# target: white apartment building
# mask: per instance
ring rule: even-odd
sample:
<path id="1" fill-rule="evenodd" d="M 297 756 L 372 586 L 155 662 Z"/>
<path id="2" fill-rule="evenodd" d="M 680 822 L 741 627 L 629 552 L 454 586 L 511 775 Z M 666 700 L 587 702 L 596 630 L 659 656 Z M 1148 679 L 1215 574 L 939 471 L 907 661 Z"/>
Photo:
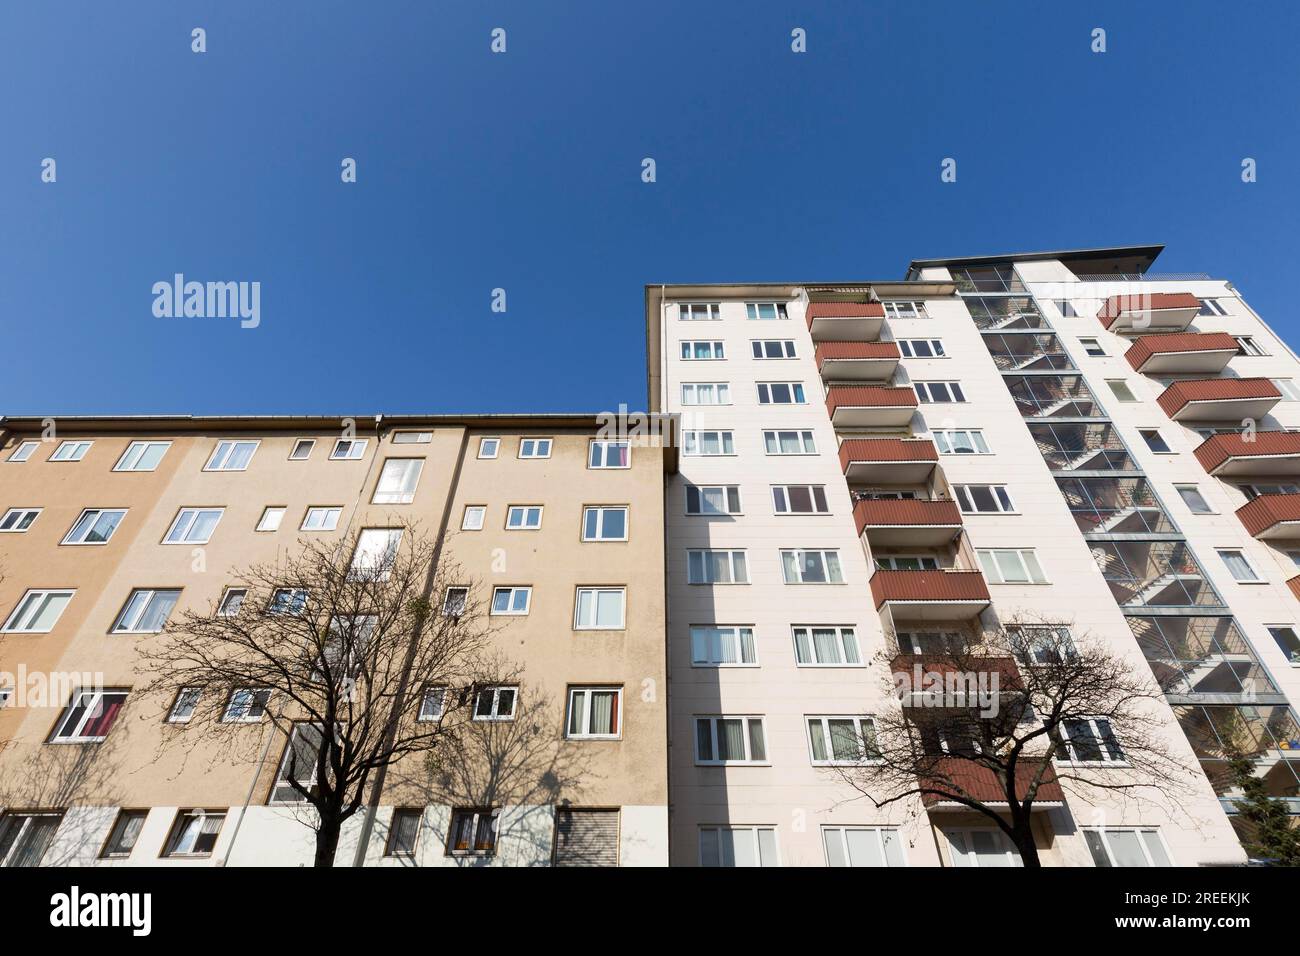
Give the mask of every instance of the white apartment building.
<path id="1" fill-rule="evenodd" d="M 1044 865 L 1214 865 L 1245 860 L 1232 826 L 1226 760 L 1234 752 L 1250 756 L 1276 796 L 1298 795 L 1294 662 L 1300 662 L 1300 431 L 1300 362 L 1225 280 L 1148 272 L 1161 246 L 914 261 L 905 281 L 647 286 L 646 295 L 651 407 L 683 416 L 680 470 L 666 479 L 670 828 L 672 865 L 1017 865 L 1008 843 L 977 814 L 915 800 L 879 809 L 838 778 L 826 749 L 836 726 L 855 730 L 890 699 L 887 662 L 955 631 L 975 632 L 1018 617 L 1050 622 L 1102 640 L 1159 683 L 1169 707 L 1159 712 L 1171 753 L 1204 770 L 1192 797 L 1176 801 L 1069 792 L 1042 804 L 1035 831 Z"/>

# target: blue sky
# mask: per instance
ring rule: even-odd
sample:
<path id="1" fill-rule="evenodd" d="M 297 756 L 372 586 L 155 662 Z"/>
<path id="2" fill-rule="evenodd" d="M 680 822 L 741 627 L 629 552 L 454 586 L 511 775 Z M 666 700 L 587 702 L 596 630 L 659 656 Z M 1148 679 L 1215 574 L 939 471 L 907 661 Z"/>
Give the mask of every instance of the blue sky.
<path id="1" fill-rule="evenodd" d="M 10 349 L 0 380 L 0 412 L 12 414 L 594 411 L 645 403 L 643 287 L 647 282 L 900 278 L 911 258 L 1164 241 L 1161 271 L 1206 271 L 1230 279 L 1274 327 L 1294 342 L 1292 225 L 1297 211 L 1297 4 L 999 3 L 537 2 L 86 2 L 0 7 L 0 309 Z M 155 318 L 151 286 L 179 271 L 191 279 L 261 282 L 261 326 L 242 330 L 234 319 Z M 1241 183 L 1242 157 L 1258 160 L 1258 183 Z M 358 183 L 340 182 L 342 158 L 358 160 Z M 206 28 L 208 53 L 191 53 L 190 30 Z M 942 158 L 957 159 L 957 183 L 940 183 Z M 507 53 L 489 52 L 492 28 L 507 30 Z M 807 30 L 808 53 L 790 52 L 792 28 Z M 1092 28 L 1107 29 L 1107 53 L 1090 52 Z M 57 183 L 39 181 L 43 158 L 56 158 Z M 640 182 L 642 158 L 656 159 L 657 183 Z M 491 291 L 506 289 L 507 313 L 491 312 Z"/>

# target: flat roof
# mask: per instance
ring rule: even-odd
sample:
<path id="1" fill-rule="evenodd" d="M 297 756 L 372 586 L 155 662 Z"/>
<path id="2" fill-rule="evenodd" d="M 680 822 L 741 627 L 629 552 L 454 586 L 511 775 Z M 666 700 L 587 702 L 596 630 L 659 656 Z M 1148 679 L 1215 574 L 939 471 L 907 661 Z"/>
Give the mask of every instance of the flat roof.
<path id="1" fill-rule="evenodd" d="M 1001 264 L 1023 261 L 1059 260 L 1068 265 L 1072 262 L 1092 264 L 1098 266 L 1123 264 L 1132 268 L 1101 268 L 1099 272 L 1123 272 L 1138 273 L 1145 272 L 1164 249 L 1164 244 L 1155 244 L 1012 253 L 991 255 L 920 259 L 912 259 L 907 273 L 927 267 L 954 265 L 982 265 Z"/>

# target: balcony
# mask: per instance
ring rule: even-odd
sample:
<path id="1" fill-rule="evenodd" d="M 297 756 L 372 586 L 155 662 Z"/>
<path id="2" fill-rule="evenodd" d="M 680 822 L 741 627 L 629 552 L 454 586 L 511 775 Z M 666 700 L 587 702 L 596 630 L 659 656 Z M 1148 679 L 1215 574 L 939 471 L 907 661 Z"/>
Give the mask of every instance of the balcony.
<path id="1" fill-rule="evenodd" d="M 907 387 L 843 386 L 832 386 L 828 391 L 826 402 L 828 412 L 834 427 L 900 427 L 909 424 L 919 402 L 913 389 Z"/>
<path id="2" fill-rule="evenodd" d="M 811 336 L 815 342 L 846 341 L 873 341 L 879 338 L 884 319 L 884 308 L 879 302 L 857 303 L 831 302 L 812 302 L 807 306 L 806 317 Z"/>
<path id="3" fill-rule="evenodd" d="M 1293 595 L 1300 601 L 1300 575 L 1298 575 L 1287 580 L 1287 584 Z"/>
<path id="4" fill-rule="evenodd" d="M 1129 295 L 1119 295 L 1108 298 L 1098 314 L 1098 318 L 1104 327 L 1113 332 L 1154 330 L 1158 329 L 1184 331 L 1199 311 L 1201 306 L 1199 299 L 1190 293 L 1142 293 Z"/>
<path id="5" fill-rule="evenodd" d="M 1300 494 L 1266 494 L 1255 498 L 1237 510 L 1236 514 L 1249 533 L 1255 538 L 1263 540 L 1292 540 L 1300 538 Z"/>
<path id="6" fill-rule="evenodd" d="M 1249 435 L 1242 433 L 1225 433 L 1210 437 L 1195 450 L 1196 456 L 1209 475 L 1220 477 L 1261 476 L 1300 476 L 1300 433 L 1283 431 L 1260 431 Z"/>
<path id="7" fill-rule="evenodd" d="M 1260 419 L 1267 415 L 1282 397 L 1280 391 L 1266 378 L 1234 379 L 1234 378 L 1174 382 L 1156 399 L 1169 418 L 1175 421 L 1238 421 L 1244 419 Z"/>
<path id="8" fill-rule="evenodd" d="M 969 759 L 951 757 L 936 760 L 932 774 L 920 782 L 962 793 L 985 805 L 1008 805 L 1006 790 L 992 769 Z M 1039 786 L 1032 807 L 1036 811 L 1064 806 L 1065 796 L 1052 768 L 1049 765 Z M 923 803 L 929 811 L 954 811 L 969 812 L 969 807 L 954 801 L 947 801 L 937 794 L 922 795 Z M 1016 778 L 1016 797 L 1023 800 L 1028 791 L 1029 783 L 1040 765 L 1025 758 L 1021 765 L 1023 772 L 1018 772 Z"/>
<path id="9" fill-rule="evenodd" d="M 871 545 L 888 547 L 901 546 L 932 548 L 949 544 L 962 533 L 962 518 L 956 503 L 950 500 L 867 499 L 858 501 L 853 509 L 858 535 L 866 535 Z"/>
<path id="10" fill-rule="evenodd" d="M 898 698 L 904 706 L 943 707 L 962 709 L 981 705 L 978 696 L 1024 691 L 1017 662 L 1010 657 L 981 656 L 973 654 L 945 655 L 936 656 L 923 654 L 900 653 L 891 660 L 891 673 Z"/>
<path id="11" fill-rule="evenodd" d="M 891 379 L 900 359 L 900 352 L 897 344 L 890 342 L 853 342 L 831 341 L 818 344 L 815 350 L 816 361 L 823 381 L 887 381 Z"/>
<path id="12" fill-rule="evenodd" d="M 982 572 L 969 570 L 893 570 L 877 569 L 869 580 L 877 611 L 887 605 L 896 618 L 926 621 L 962 621 L 977 618 L 990 604 L 990 596 Z"/>
<path id="13" fill-rule="evenodd" d="M 1126 361 L 1137 371 L 1144 374 L 1183 374 L 1190 373 L 1216 375 L 1221 373 L 1238 350 L 1237 341 L 1227 333 L 1188 333 L 1143 336 L 1135 340 L 1125 354 Z"/>
<path id="14" fill-rule="evenodd" d="M 937 463 L 938 455 L 933 442 L 928 439 L 873 438 L 846 440 L 840 444 L 839 453 L 844 475 L 849 483 L 897 484 L 919 484 L 927 481 Z"/>

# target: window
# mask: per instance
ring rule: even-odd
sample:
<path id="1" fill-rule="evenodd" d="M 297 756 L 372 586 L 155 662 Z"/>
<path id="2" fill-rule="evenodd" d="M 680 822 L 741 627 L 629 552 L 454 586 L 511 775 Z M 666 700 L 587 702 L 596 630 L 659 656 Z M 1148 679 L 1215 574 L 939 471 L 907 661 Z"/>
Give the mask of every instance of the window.
<path id="1" fill-rule="evenodd" d="M 342 507 L 328 506 L 313 506 L 306 509 L 300 530 L 305 531 L 331 531 L 336 529 L 341 516 Z"/>
<path id="2" fill-rule="evenodd" d="M 186 508 L 181 509 L 164 539 L 164 544 L 203 544 L 208 542 L 222 516 L 224 508 L 206 509 Z"/>
<path id="3" fill-rule="evenodd" d="M 26 462 L 31 456 L 39 445 L 39 441 L 28 440 L 20 443 L 11 454 L 7 460 L 8 462 L 19 463 Z"/>
<path id="4" fill-rule="evenodd" d="M 806 400 L 802 383 L 757 383 L 758 404 L 804 404 Z"/>
<path id="5" fill-rule="evenodd" d="M 359 579 L 385 580 L 395 564 L 402 536 L 402 529 L 363 529 L 360 533 L 349 573 Z"/>
<path id="6" fill-rule="evenodd" d="M 624 506 L 593 506 L 583 508 L 583 541 L 628 541 L 628 508 Z"/>
<path id="7" fill-rule="evenodd" d="M 498 457 L 500 442 L 499 437 L 481 438 L 479 447 L 478 458 L 483 459 L 494 459 Z"/>
<path id="8" fill-rule="evenodd" d="M 52 462 L 74 462 L 81 461 L 92 445 L 93 441 L 63 441 L 56 449 L 48 460 Z"/>
<path id="9" fill-rule="evenodd" d="M 885 570 L 938 570 L 938 561 L 933 555 L 879 555 L 874 558 L 877 568 Z"/>
<path id="10" fill-rule="evenodd" d="M 948 840 L 953 867 L 1022 867 L 1023 863 L 1010 840 L 999 830 L 978 828 L 980 829 L 952 829 L 943 831 Z"/>
<path id="11" fill-rule="evenodd" d="M 237 688 L 231 693 L 222 717 L 222 723 L 255 723 L 262 719 L 270 700 L 271 690 L 266 688 Z"/>
<path id="12" fill-rule="evenodd" d="M 117 816 L 108 838 L 99 856 L 106 859 L 129 857 L 136 843 L 149 811 L 139 810 L 121 810 Z"/>
<path id="13" fill-rule="evenodd" d="M 1158 429 L 1139 429 L 1139 434 L 1153 453 L 1162 454 L 1168 454 L 1172 453 L 1170 448 L 1163 438 Z"/>
<path id="14" fill-rule="evenodd" d="M 367 443 L 366 439 L 337 439 L 331 451 L 330 460 L 360 460 L 364 455 Z"/>
<path id="15" fill-rule="evenodd" d="M 688 584 L 748 584 L 746 551 L 707 550 L 688 550 Z"/>
<path id="16" fill-rule="evenodd" d="M 1223 316 L 1228 315 L 1226 311 L 1217 299 L 1211 298 L 1200 299 L 1200 308 L 1197 315 L 1204 316 Z"/>
<path id="17" fill-rule="evenodd" d="M 724 342 L 720 341 L 698 340 L 700 341 L 684 341 L 680 342 L 681 356 L 682 360 L 725 360 Z"/>
<path id="18" fill-rule="evenodd" d="M 987 513 L 1013 513 L 1015 510 L 1005 485 L 954 485 L 954 492 L 962 512 L 970 514 Z"/>
<path id="19" fill-rule="evenodd" d="M 782 550 L 780 554 L 785 584 L 813 583 L 817 584 L 834 583 L 843 583 L 838 551 L 830 550 Z"/>
<path id="20" fill-rule="evenodd" d="M 813 430 L 771 430 L 763 432 L 765 451 L 766 455 L 812 455 L 817 453 Z"/>
<path id="21" fill-rule="evenodd" d="M 390 826 L 384 854 L 387 857 L 413 857 L 423 813 L 423 809 L 411 808 L 395 808 Z"/>
<path id="22" fill-rule="evenodd" d="M 575 610 L 575 629 L 621 629 L 625 627 L 625 610 L 626 588 L 578 588 L 576 593 Z"/>
<path id="23" fill-rule="evenodd" d="M 1248 500 L 1252 500 L 1262 495 L 1293 495 L 1300 494 L 1300 484 L 1287 482 L 1266 484 L 1258 483 L 1241 484 L 1237 487 Z"/>
<path id="24" fill-rule="evenodd" d="M 1172 864 L 1155 828 L 1142 829 L 1084 828 L 1082 832 L 1095 865 L 1099 867 L 1166 867 Z"/>
<path id="25" fill-rule="evenodd" d="M 1279 648 L 1287 658 L 1290 663 L 1295 664 L 1300 663 L 1300 636 L 1298 636 L 1294 627 L 1289 625 L 1274 625 L 1266 627 Z"/>
<path id="26" fill-rule="evenodd" d="M 0 821 L 0 866 L 7 868 L 30 867 L 39 866 L 53 841 L 62 819 L 62 813 L 11 812 L 4 813 Z"/>
<path id="27" fill-rule="evenodd" d="M 829 512 L 824 486 L 816 485 L 773 485 L 772 492 L 775 514 L 828 514 Z"/>
<path id="28" fill-rule="evenodd" d="M 932 438 L 940 454 L 990 454 L 990 450 L 985 440 L 981 430 L 937 430 L 932 433 Z"/>
<path id="29" fill-rule="evenodd" d="M 278 588 L 273 591 L 267 610 L 268 614 L 299 616 L 304 612 L 309 594 L 308 590 L 299 588 Z"/>
<path id="30" fill-rule="evenodd" d="M 823 827 L 822 832 L 827 864 L 831 867 L 901 867 L 906 865 L 897 829 L 869 827 Z"/>
<path id="31" fill-rule="evenodd" d="M 424 431 L 401 431 L 393 433 L 392 440 L 392 444 L 427 444 L 432 442 L 432 432 Z"/>
<path id="32" fill-rule="evenodd" d="M 226 816 L 224 811 L 196 810 L 179 810 L 165 846 L 163 856 L 171 858 L 186 857 L 206 857 L 212 854 Z"/>
<path id="33" fill-rule="evenodd" d="M 447 854 L 453 856 L 491 856 L 494 852 L 497 838 L 496 829 L 498 811 L 484 808 L 477 809 L 454 809 L 452 813 L 447 846 Z"/>
<path id="34" fill-rule="evenodd" d="M 679 303 L 679 318 L 683 321 L 711 321 L 720 320 L 720 303 L 715 302 L 711 303 Z"/>
<path id="35" fill-rule="evenodd" d="M 589 445 L 589 468 L 596 469 L 620 469 L 630 467 L 630 445 L 629 441 L 592 440 Z"/>
<path id="36" fill-rule="evenodd" d="M 976 552 L 979 561 L 989 583 L 1002 584 L 1046 584 L 1047 580 L 1033 549 L 981 549 Z"/>
<path id="37" fill-rule="evenodd" d="M 421 695 L 419 709 L 417 715 L 417 721 L 427 722 L 440 720 L 444 714 L 447 687 L 434 685 L 425 687 Z"/>
<path id="38" fill-rule="evenodd" d="M 415 493 L 425 459 L 387 459 L 384 463 L 372 501 L 376 504 L 398 504 L 411 503 L 414 499 Z"/>
<path id="39" fill-rule="evenodd" d="M 505 721 L 514 719 L 518 693 L 517 686 L 489 686 L 478 689 L 476 696 L 473 717 L 477 721 Z"/>
<path id="40" fill-rule="evenodd" d="M 540 529 L 543 510 L 541 506 L 510 506 L 507 510 L 506 528 L 510 530 L 535 530 Z"/>
<path id="41" fill-rule="evenodd" d="M 711 826 L 700 828 L 699 835 L 700 866 L 705 867 L 774 867 L 779 866 L 775 827 Z"/>
<path id="42" fill-rule="evenodd" d="M 792 629 L 794 641 L 796 662 L 799 666 L 860 666 L 862 662 L 854 628 L 830 626 L 796 626 Z"/>
<path id="43" fill-rule="evenodd" d="M 696 737 L 696 763 L 702 765 L 761 764 L 766 762 L 764 719 L 758 716 L 695 717 Z"/>
<path id="44" fill-rule="evenodd" d="M 735 455 L 733 433 L 729 431 L 702 431 L 688 430 L 683 432 L 683 455 L 692 456 L 708 456 Z"/>
<path id="45" fill-rule="evenodd" d="M 231 617 L 238 614 L 247 595 L 247 588 L 227 588 L 222 597 L 218 607 L 217 616 L 226 617 Z"/>
<path id="46" fill-rule="evenodd" d="M 1232 336 L 1236 340 L 1238 348 L 1237 354 L 1243 356 L 1263 356 L 1268 353 L 1254 340 L 1252 336 L 1242 335 Z"/>
<path id="47" fill-rule="evenodd" d="M 928 358 L 947 357 L 940 339 L 900 339 L 896 343 L 902 356 L 908 358 Z"/>
<path id="48" fill-rule="evenodd" d="M 1051 300 L 1062 317 L 1068 318 L 1079 317 L 1070 300 L 1062 299 Z"/>
<path id="49" fill-rule="evenodd" d="M 1287 401 L 1300 401 L 1300 390 L 1291 379 L 1269 379 L 1272 383 L 1279 391 L 1282 395 L 1282 400 Z"/>
<path id="50" fill-rule="evenodd" d="M 734 485 L 724 486 L 700 486 L 686 485 L 686 514 L 703 516 L 716 515 L 735 515 L 741 513 L 741 503 L 739 486 Z"/>
<path id="51" fill-rule="evenodd" d="M 132 441 L 114 467 L 113 471 L 130 472 L 135 471 L 146 472 L 155 470 L 171 444 L 171 441 Z"/>
<path id="52" fill-rule="evenodd" d="M 1027 625 L 1009 627 L 1008 631 L 1015 643 L 1017 660 L 1027 665 L 1057 664 L 1074 658 L 1077 653 L 1069 627 L 1061 625 Z"/>
<path id="53" fill-rule="evenodd" d="M 616 739 L 620 736 L 621 688 L 611 687 L 571 687 L 569 691 L 569 713 L 566 736 L 575 739 Z"/>
<path id="54" fill-rule="evenodd" d="M 470 505 L 465 507 L 462 523 L 462 530 L 468 530 L 475 531 L 482 530 L 484 524 L 486 508 L 483 506 Z"/>
<path id="55" fill-rule="evenodd" d="M 875 726 L 871 717 L 843 716 L 816 716 L 806 718 L 812 764 L 818 766 L 850 765 L 864 762 L 875 745 Z"/>
<path id="56" fill-rule="evenodd" d="M 1099 357 L 1104 357 L 1106 353 L 1103 346 L 1099 342 L 1098 338 L 1082 337 L 1078 340 L 1085 353 L 1090 356 Z"/>
<path id="57" fill-rule="evenodd" d="M 8 632 L 33 633 L 48 633 L 54 626 L 75 592 L 74 590 L 49 590 L 38 589 L 27 591 L 4 624 L 3 631 Z"/>
<path id="58" fill-rule="evenodd" d="M 1124 379 L 1107 379 L 1106 381 L 1111 391 L 1120 402 L 1127 403 L 1133 403 L 1139 401 L 1133 393 Z"/>
<path id="59" fill-rule="evenodd" d="M 935 403 L 958 403 L 965 402 L 964 394 L 958 382 L 937 382 L 915 382 L 914 387 L 919 401 L 924 404 Z"/>
<path id="60" fill-rule="evenodd" d="M 536 459 L 549 458 L 551 454 L 552 438 L 542 439 L 520 439 L 518 458 L 523 459 Z"/>
<path id="61" fill-rule="evenodd" d="M 444 598 L 443 615 L 450 617 L 459 617 L 464 613 L 467 606 L 469 589 L 465 586 L 453 586 L 446 589 Z"/>
<path id="62" fill-rule="evenodd" d="M 309 459 L 316 443 L 314 439 L 297 439 L 293 445 L 289 456 L 289 460 L 294 461 L 304 461 Z"/>
<path id="63" fill-rule="evenodd" d="M 692 666 L 703 667 L 757 665 L 757 659 L 753 628 L 746 626 L 714 625 L 692 625 L 690 629 L 692 653 Z"/>
<path id="64" fill-rule="evenodd" d="M 255 530 L 259 532 L 272 532 L 277 531 L 281 524 L 286 508 L 279 506 L 269 506 L 265 508 Z"/>
<path id="65" fill-rule="evenodd" d="M 0 519 L 0 532 L 17 533 L 25 532 L 30 527 L 42 510 L 41 508 L 10 508 Z"/>
<path id="66" fill-rule="evenodd" d="M 1076 763 L 1121 763 L 1125 761 L 1124 753 L 1115 737 L 1109 720 L 1103 718 L 1063 719 L 1061 726 L 1065 736 L 1059 741 L 1065 753 L 1057 758 Z"/>
<path id="67" fill-rule="evenodd" d="M 220 440 L 204 468 L 205 471 L 241 471 L 246 469 L 258 447 L 259 441 L 238 441 Z"/>
<path id="68" fill-rule="evenodd" d="M 107 543 L 127 511 L 123 509 L 85 509 L 62 541 L 64 545 L 94 545 Z"/>
<path id="69" fill-rule="evenodd" d="M 728 383 L 720 382 L 718 383 L 682 383 L 681 388 L 681 403 L 688 406 L 695 405 L 731 405 Z"/>
<path id="70" fill-rule="evenodd" d="M 788 319 L 787 306 L 783 303 L 764 302 L 766 303 L 746 303 L 747 318 L 751 320 L 767 320 Z"/>
<path id="71" fill-rule="evenodd" d="M 161 631 L 180 594 L 180 589 L 135 589 L 131 593 L 126 603 L 120 612 L 112 629 L 112 633 L 156 633 Z"/>
<path id="72" fill-rule="evenodd" d="M 1240 583 L 1263 583 L 1247 559 L 1242 551 L 1234 549 L 1216 549 L 1219 555 L 1236 581 Z"/>
<path id="73" fill-rule="evenodd" d="M 529 610 L 531 595 L 531 587 L 513 587 L 508 586 L 494 588 L 491 615 L 526 615 Z"/>
<path id="74" fill-rule="evenodd" d="M 1192 484 L 1175 486 L 1184 503 L 1193 514 L 1211 514 L 1214 513 L 1196 485 Z"/>
<path id="75" fill-rule="evenodd" d="M 324 741 L 320 725 L 304 722 L 298 722 L 293 724 L 276 776 L 269 799 L 271 804 L 305 803 L 307 799 L 298 788 L 310 794 L 317 788 L 317 766 Z"/>
<path id="76" fill-rule="evenodd" d="M 753 359 L 763 360 L 782 359 L 792 359 L 796 357 L 796 349 L 794 340 L 752 340 L 751 345 Z"/>
<path id="77" fill-rule="evenodd" d="M 95 690 L 91 691 L 74 691 L 70 703 L 63 713 L 51 737 L 51 742 L 71 743 L 98 742 L 104 740 L 128 696 L 127 690 Z"/>
<path id="78" fill-rule="evenodd" d="M 179 690 L 166 719 L 167 723 L 188 723 L 192 718 L 201 696 L 201 689 L 197 687 L 184 687 Z"/>
<path id="79" fill-rule="evenodd" d="M 887 316 L 893 319 L 916 318 L 926 318 L 928 314 L 924 301 L 885 301 L 881 303 Z"/>

